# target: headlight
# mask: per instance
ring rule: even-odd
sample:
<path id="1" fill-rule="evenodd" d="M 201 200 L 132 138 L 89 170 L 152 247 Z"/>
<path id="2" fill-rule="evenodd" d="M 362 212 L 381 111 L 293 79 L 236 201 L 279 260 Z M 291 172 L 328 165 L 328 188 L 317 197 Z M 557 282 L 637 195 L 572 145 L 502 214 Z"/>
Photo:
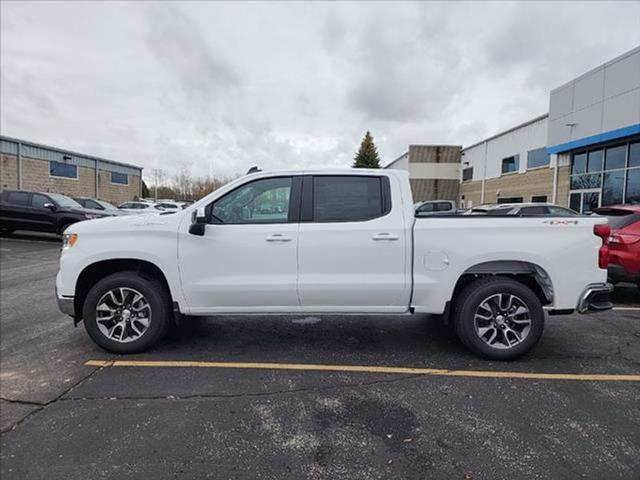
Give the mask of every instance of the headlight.
<path id="1" fill-rule="evenodd" d="M 86 213 L 85 216 L 86 219 L 93 219 L 102 218 L 103 216 L 99 214 L 94 214 Z"/>
<path id="2" fill-rule="evenodd" d="M 63 249 L 70 248 L 74 246 L 77 242 L 78 238 L 78 234 L 64 234 L 63 237 Z"/>

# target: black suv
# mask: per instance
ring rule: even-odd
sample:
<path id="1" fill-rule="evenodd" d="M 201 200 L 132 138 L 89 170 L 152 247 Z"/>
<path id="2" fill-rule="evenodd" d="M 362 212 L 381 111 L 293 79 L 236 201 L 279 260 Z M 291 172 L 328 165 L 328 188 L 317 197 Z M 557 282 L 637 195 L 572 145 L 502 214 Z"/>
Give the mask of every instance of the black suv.
<path id="1" fill-rule="evenodd" d="M 5 190 L 0 193 L 0 230 L 4 233 L 10 233 L 16 230 L 27 230 L 54 233 L 61 235 L 70 224 L 83 220 L 111 216 L 104 211 L 93 210 L 85 208 L 67 196 L 55 193 L 45 193 L 22 191 Z"/>

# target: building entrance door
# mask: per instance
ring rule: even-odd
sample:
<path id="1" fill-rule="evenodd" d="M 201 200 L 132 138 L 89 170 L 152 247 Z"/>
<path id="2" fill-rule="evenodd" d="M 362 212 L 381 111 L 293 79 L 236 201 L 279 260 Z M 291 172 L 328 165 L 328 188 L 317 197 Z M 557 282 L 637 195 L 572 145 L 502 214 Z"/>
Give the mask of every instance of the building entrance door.
<path id="1" fill-rule="evenodd" d="M 589 189 L 591 190 L 574 191 L 570 192 L 569 203 L 570 208 L 575 211 L 585 215 L 590 215 L 593 211 L 593 209 L 600 207 L 601 199 L 601 194 L 600 189 Z"/>

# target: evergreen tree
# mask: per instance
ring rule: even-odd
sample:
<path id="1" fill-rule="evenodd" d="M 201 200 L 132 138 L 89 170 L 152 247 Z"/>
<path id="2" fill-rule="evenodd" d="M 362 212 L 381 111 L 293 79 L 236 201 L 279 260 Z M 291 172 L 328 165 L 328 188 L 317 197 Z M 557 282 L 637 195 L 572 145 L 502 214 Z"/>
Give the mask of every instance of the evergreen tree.
<path id="1" fill-rule="evenodd" d="M 380 168 L 380 161 L 377 150 L 372 137 L 369 131 L 367 131 L 358 151 L 354 159 L 353 168 Z"/>
<path id="2" fill-rule="evenodd" d="M 150 196 L 149 190 L 144 180 L 142 181 L 141 196 L 143 198 L 149 198 Z"/>

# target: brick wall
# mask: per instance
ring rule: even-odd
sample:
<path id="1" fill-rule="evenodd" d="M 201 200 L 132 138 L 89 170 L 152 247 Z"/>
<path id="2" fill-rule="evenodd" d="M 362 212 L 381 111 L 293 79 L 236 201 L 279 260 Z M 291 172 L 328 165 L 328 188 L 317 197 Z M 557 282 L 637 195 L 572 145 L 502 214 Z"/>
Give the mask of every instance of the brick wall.
<path id="1" fill-rule="evenodd" d="M 458 197 L 459 184 L 457 180 L 431 179 L 410 179 L 410 184 L 414 202 L 432 200 L 451 200 L 456 201 Z"/>
<path id="2" fill-rule="evenodd" d="M 467 208 L 472 206 L 476 206 L 482 203 L 481 201 L 482 181 L 468 181 L 461 183 L 459 188 L 460 200 L 464 195 L 464 204 Z"/>
<path id="3" fill-rule="evenodd" d="M 532 196 L 546 195 L 548 203 L 553 200 L 553 182 L 554 168 L 542 168 L 521 173 L 504 175 L 498 178 L 487 179 L 485 183 L 485 194 L 484 203 L 497 203 L 498 198 L 517 197 L 523 197 L 523 202 L 530 202 Z M 563 206 L 568 206 L 569 179 L 569 167 L 558 167 L 558 183 L 556 204 Z M 460 196 L 464 195 L 466 204 L 471 200 L 475 206 L 481 203 L 482 181 L 462 182 L 460 186 Z"/>
<path id="4" fill-rule="evenodd" d="M 518 173 L 504 175 L 498 178 L 485 180 L 485 203 L 497 203 L 498 198 L 515 197 L 523 197 L 523 201 L 527 202 L 531 201 L 532 196 L 546 195 L 549 202 L 552 200 L 553 180 L 553 169 L 549 168 L 543 168 L 520 174 Z"/>
<path id="5" fill-rule="evenodd" d="M 414 201 L 443 200 L 457 200 L 459 191 L 459 183 L 457 178 L 450 179 L 446 178 L 423 178 L 419 175 L 414 178 L 413 173 L 410 182 Z M 461 146 L 433 145 L 409 145 L 409 164 L 442 163 L 446 163 L 456 165 L 460 164 L 461 152 Z"/>
<path id="6" fill-rule="evenodd" d="M 29 191 L 36 191 L 60 193 L 73 197 L 82 196 L 94 196 L 95 192 L 95 174 L 93 169 L 79 166 L 77 169 L 78 173 L 78 179 L 55 177 L 51 177 L 49 173 L 49 162 L 26 157 L 22 157 L 22 189 Z"/>
<path id="7" fill-rule="evenodd" d="M 99 175 L 99 195 L 101 199 L 109 202 L 115 205 L 132 200 L 136 197 L 141 195 L 140 188 L 140 177 L 136 175 L 128 175 L 128 185 L 115 184 L 111 183 L 111 171 L 100 170 Z"/>
<path id="8" fill-rule="evenodd" d="M 2 154 L 0 161 L 0 189 L 18 189 L 18 179 L 17 156 Z"/>
<path id="9" fill-rule="evenodd" d="M 49 173 L 49 161 L 34 159 L 27 157 L 22 157 L 22 189 L 28 191 L 35 191 L 60 193 L 73 197 L 95 197 L 95 169 L 77 166 L 78 179 L 55 177 L 51 177 Z M 133 200 L 135 196 L 140 196 L 140 175 L 128 175 L 128 185 L 111 184 L 111 171 L 99 170 L 99 198 L 112 203 L 116 205 L 126 201 Z M 17 170 L 17 156 L 3 154 L 1 160 L 1 171 L 0 184 L 3 189 L 18 189 Z"/>
<path id="10" fill-rule="evenodd" d="M 436 145 L 409 145 L 409 161 L 412 163 L 454 163 L 459 164 L 461 156 L 462 147 L 445 145 L 440 146 Z"/>
<path id="11" fill-rule="evenodd" d="M 558 178 L 557 199 L 556 204 L 562 206 L 569 206 L 569 191 L 570 187 L 569 182 L 569 166 L 558 167 Z"/>

